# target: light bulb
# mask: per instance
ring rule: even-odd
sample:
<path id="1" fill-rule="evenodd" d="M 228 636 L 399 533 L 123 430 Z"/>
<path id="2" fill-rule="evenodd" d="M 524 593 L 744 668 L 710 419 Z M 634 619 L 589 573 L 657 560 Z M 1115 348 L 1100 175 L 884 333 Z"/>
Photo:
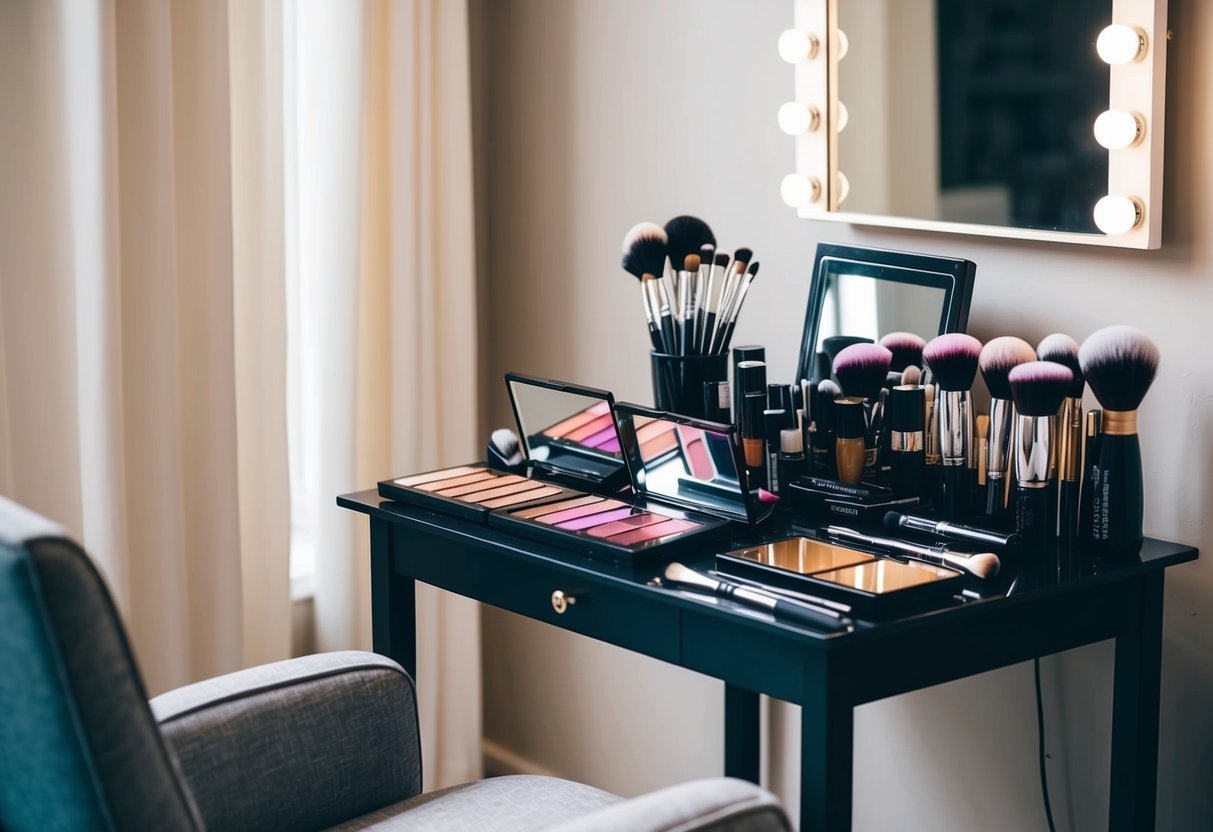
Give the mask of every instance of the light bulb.
<path id="1" fill-rule="evenodd" d="M 1099 115 L 1094 123 L 1094 135 L 1098 143 L 1105 148 L 1112 150 L 1127 148 L 1139 143 L 1144 136 L 1144 119 L 1139 114 L 1121 110 L 1108 110 Z"/>
<path id="2" fill-rule="evenodd" d="M 808 106 L 795 102 L 789 102 L 782 105 L 778 113 L 778 122 L 782 130 L 789 135 L 798 135 L 816 130 L 820 120 L 820 114 L 816 107 Z"/>
<path id="3" fill-rule="evenodd" d="M 1096 48 L 1101 59 L 1110 65 L 1124 64 L 1139 60 L 1143 57 L 1146 51 L 1146 36 L 1144 31 L 1136 27 L 1118 24 L 1108 26 L 1101 31 L 1097 39 Z"/>
<path id="4" fill-rule="evenodd" d="M 850 185 L 848 177 L 840 171 L 836 171 L 834 182 L 838 205 L 845 201 L 849 194 Z"/>
<path id="5" fill-rule="evenodd" d="M 796 29 L 789 29 L 781 33 L 778 42 L 778 49 L 780 56 L 784 61 L 793 64 L 815 57 L 818 49 L 818 41 L 816 37 L 809 33 Z"/>
<path id="6" fill-rule="evenodd" d="M 849 121 L 849 114 L 848 110 L 843 102 L 838 101 L 837 106 L 837 116 L 836 133 L 841 133 L 845 128 Z"/>
<path id="7" fill-rule="evenodd" d="M 838 49 L 837 59 L 842 60 L 847 55 L 849 48 L 849 41 L 844 31 L 840 29 L 837 29 Z"/>
<path id="8" fill-rule="evenodd" d="M 792 173 L 783 178 L 780 189 L 783 200 L 789 207 L 798 208 L 807 207 L 818 200 L 821 191 L 820 182 L 815 178 L 802 174 Z"/>
<path id="9" fill-rule="evenodd" d="M 1103 197 L 1096 203 L 1093 214 L 1094 222 L 1099 229 L 1109 236 L 1124 234 L 1139 226 L 1144 214 L 1144 207 L 1137 198 L 1111 194 Z"/>

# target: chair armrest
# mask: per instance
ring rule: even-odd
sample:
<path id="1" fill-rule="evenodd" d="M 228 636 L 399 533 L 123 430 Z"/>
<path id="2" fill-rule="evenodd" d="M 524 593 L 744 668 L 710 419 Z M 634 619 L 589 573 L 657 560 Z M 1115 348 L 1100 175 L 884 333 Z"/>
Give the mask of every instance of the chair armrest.
<path id="1" fill-rule="evenodd" d="M 728 778 L 715 778 L 687 782 L 607 806 L 573 819 L 553 828 L 550 832 L 682 832 L 705 830 L 715 832 L 792 832 L 786 815 L 773 795 L 756 785 L 740 780 Z"/>
<path id="2" fill-rule="evenodd" d="M 175 754 L 208 830 L 252 829 L 261 830 L 324 829 L 421 792 L 421 764 L 414 683 L 397 663 L 376 654 L 350 651 L 316 655 L 257 667 L 186 686 L 155 698 L 150 705 L 169 746 Z"/>

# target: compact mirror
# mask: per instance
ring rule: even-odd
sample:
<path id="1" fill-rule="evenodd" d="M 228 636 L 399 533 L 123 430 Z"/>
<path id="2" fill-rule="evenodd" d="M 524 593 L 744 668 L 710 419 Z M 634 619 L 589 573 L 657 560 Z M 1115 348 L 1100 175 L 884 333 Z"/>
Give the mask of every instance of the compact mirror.
<path id="1" fill-rule="evenodd" d="M 738 474 L 741 470 L 734 426 L 708 422 L 632 404 L 621 403 L 615 406 L 624 453 L 636 492 L 641 496 L 713 515 L 753 523 L 769 513 L 768 507 L 757 500 L 757 495 L 745 489 Z"/>
<path id="2" fill-rule="evenodd" d="M 972 261 L 822 243 L 818 245 L 796 378 L 818 381 L 829 376 L 836 344 L 852 343 L 857 339 L 875 342 L 890 332 L 913 332 L 928 341 L 939 334 L 965 330 L 975 270 Z"/>
<path id="3" fill-rule="evenodd" d="M 532 467 L 568 481 L 582 480 L 581 485 L 622 484 L 626 470 L 618 431 L 613 412 L 613 395 L 607 391 L 507 372 L 505 376 L 524 452 Z"/>

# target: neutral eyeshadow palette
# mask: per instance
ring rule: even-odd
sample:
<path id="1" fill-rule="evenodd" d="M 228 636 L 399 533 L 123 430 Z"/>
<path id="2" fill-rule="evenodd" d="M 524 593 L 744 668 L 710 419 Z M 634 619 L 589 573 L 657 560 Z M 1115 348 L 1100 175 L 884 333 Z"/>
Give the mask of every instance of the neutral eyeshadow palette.
<path id="1" fill-rule="evenodd" d="M 859 615 L 879 617 L 920 604 L 936 602 L 958 593 L 964 584 L 964 576 L 956 571 L 913 561 L 902 561 L 881 557 L 827 541 L 798 536 L 716 555 L 716 568 L 720 573 L 764 582 L 792 590 L 823 596 L 851 605 Z"/>
<path id="2" fill-rule="evenodd" d="M 383 497 L 422 506 L 432 510 L 484 522 L 491 511 L 564 497 L 580 496 L 580 492 L 573 491 L 525 475 L 505 473 L 488 468 L 484 463 L 475 463 L 379 482 L 379 493 Z"/>

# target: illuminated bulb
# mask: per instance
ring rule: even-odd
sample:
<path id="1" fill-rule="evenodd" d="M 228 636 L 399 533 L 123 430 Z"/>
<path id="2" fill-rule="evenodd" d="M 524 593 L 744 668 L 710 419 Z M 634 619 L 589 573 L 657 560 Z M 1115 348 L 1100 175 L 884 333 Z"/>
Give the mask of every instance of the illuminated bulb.
<path id="1" fill-rule="evenodd" d="M 1095 205 L 1093 214 L 1094 222 L 1099 229 L 1109 236 L 1124 234 L 1135 228 L 1142 220 L 1144 209 L 1140 201 L 1136 198 L 1119 195 L 1108 195 L 1101 198 Z"/>
<path id="2" fill-rule="evenodd" d="M 1094 123 L 1094 134 L 1098 143 L 1105 148 L 1112 150 L 1127 148 L 1139 143 L 1144 135 L 1144 119 L 1138 114 L 1120 110 L 1108 110 L 1099 115 Z"/>
<path id="3" fill-rule="evenodd" d="M 838 48 L 837 60 L 843 59 L 847 55 L 849 48 L 849 41 L 844 31 L 840 29 L 837 30 Z"/>
<path id="4" fill-rule="evenodd" d="M 820 182 L 816 178 L 801 174 L 792 173 L 783 178 L 780 189 L 783 200 L 789 207 L 798 208 L 807 207 L 818 200 L 821 191 Z"/>
<path id="5" fill-rule="evenodd" d="M 1124 64 L 1139 60 L 1144 56 L 1146 49 L 1146 35 L 1141 29 L 1127 25 L 1113 24 L 1103 29 L 1097 38 L 1096 49 L 1101 59 L 1110 65 Z"/>
<path id="6" fill-rule="evenodd" d="M 844 103 L 840 101 L 837 104 L 837 117 L 836 132 L 841 133 L 847 125 L 849 120 L 849 113 Z"/>
<path id="7" fill-rule="evenodd" d="M 778 50 L 781 57 L 784 61 L 793 64 L 815 57 L 818 49 L 818 41 L 816 37 L 806 32 L 796 29 L 785 30 L 779 37 Z"/>
<path id="8" fill-rule="evenodd" d="M 837 197 L 838 204 L 844 202 L 849 194 L 850 187 L 848 178 L 841 171 L 835 172 L 835 190 Z"/>
<path id="9" fill-rule="evenodd" d="M 788 102 L 781 106 L 778 115 L 778 122 L 782 130 L 789 135 L 797 135 L 816 130 L 820 119 L 819 111 L 815 107 L 807 106 L 794 102 Z"/>

